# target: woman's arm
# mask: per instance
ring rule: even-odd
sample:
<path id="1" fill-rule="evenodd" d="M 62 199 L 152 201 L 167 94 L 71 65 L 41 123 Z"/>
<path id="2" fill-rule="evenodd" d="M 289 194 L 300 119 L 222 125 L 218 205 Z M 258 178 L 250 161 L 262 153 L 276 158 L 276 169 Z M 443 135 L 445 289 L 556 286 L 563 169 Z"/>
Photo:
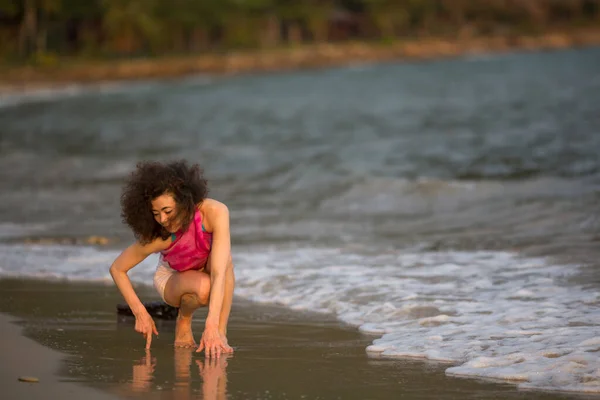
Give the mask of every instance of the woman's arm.
<path id="1" fill-rule="evenodd" d="M 147 245 L 142 245 L 136 242 L 124 250 L 115 260 L 110 268 L 110 273 L 116 285 L 127 303 L 131 309 L 136 319 L 136 330 L 144 335 L 147 339 L 146 348 L 149 348 L 152 340 L 152 333 L 158 335 L 154 322 L 147 311 L 145 307 L 135 292 L 128 276 L 127 272 L 137 265 L 151 254 L 166 247 L 163 241 L 159 239 Z"/>
<path id="2" fill-rule="evenodd" d="M 206 321 L 206 328 L 214 329 L 218 329 L 220 317 L 224 296 L 225 272 L 228 264 L 231 251 L 229 211 L 226 205 L 215 201 L 211 208 L 211 225 L 213 232 L 212 246 L 210 256 L 210 277 L 211 281 L 209 311 Z"/>
<path id="3" fill-rule="evenodd" d="M 231 248 L 229 221 L 229 210 L 225 205 L 217 201 L 211 200 L 209 204 L 205 204 L 205 214 L 207 221 L 212 229 L 212 246 L 210 254 L 210 277 L 211 281 L 209 307 L 204 331 L 197 352 L 204 350 L 207 357 L 220 357 L 221 353 L 232 351 L 228 345 L 225 338 L 220 335 L 219 326 L 224 301 L 226 272 L 230 258 Z"/>

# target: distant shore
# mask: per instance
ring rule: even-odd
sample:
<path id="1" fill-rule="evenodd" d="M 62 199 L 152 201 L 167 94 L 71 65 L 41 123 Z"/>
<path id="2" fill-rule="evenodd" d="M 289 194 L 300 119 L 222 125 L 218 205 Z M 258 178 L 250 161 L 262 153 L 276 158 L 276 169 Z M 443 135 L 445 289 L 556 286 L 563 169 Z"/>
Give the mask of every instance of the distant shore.
<path id="1" fill-rule="evenodd" d="M 108 61 L 100 60 L 58 59 L 55 65 L 37 66 L 0 67 L 0 92 L 21 92 L 39 89 L 58 88 L 71 84 L 94 84 L 108 82 L 175 78 L 203 74 L 215 76 L 271 72 L 382 62 L 438 59 L 473 54 L 498 53 L 516 51 L 551 50 L 600 45 L 600 27 L 560 32 L 551 32 L 535 35 L 512 35 L 450 39 L 446 38 L 426 38 L 396 41 L 389 43 L 352 42 L 305 45 L 296 47 L 247 51 L 233 51 L 216 54 L 209 54 Z"/>

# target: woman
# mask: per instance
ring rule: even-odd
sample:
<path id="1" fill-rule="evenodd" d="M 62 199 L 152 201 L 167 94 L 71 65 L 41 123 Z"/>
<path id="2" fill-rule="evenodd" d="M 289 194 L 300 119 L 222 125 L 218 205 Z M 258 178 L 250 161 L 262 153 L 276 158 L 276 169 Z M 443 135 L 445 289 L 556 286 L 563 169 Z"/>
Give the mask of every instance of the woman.
<path id="1" fill-rule="evenodd" d="M 197 351 L 204 350 L 207 357 L 219 357 L 223 353 L 233 353 L 227 341 L 227 325 L 231 308 L 235 280 L 231 252 L 228 208 L 222 203 L 206 197 L 208 190 L 200 168 L 197 164 L 190 166 L 185 160 L 171 163 L 147 162 L 139 163 L 125 185 L 121 198 L 122 216 L 134 233 L 136 241 L 119 255 L 110 268 L 111 276 L 136 318 L 135 330 L 146 337 L 146 349 L 150 348 L 153 334 L 158 334 L 154 321 L 136 294 L 126 273 L 154 252 L 161 254 L 154 278 L 154 285 L 165 302 L 179 309 L 175 334 L 175 347 L 191 347 L 196 345 L 191 328 L 193 311 L 208 304 L 208 312 L 203 333 Z"/>

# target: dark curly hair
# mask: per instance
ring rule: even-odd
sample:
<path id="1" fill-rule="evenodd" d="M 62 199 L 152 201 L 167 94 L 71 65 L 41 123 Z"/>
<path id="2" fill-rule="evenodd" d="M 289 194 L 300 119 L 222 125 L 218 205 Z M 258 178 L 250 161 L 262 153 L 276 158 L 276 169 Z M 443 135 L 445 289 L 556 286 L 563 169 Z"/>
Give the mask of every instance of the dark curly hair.
<path id="1" fill-rule="evenodd" d="M 185 160 L 164 163 L 148 161 L 138 163 L 123 188 L 121 199 L 121 218 L 132 230 L 137 240 L 143 244 L 147 244 L 159 237 L 165 240 L 169 237 L 170 233 L 154 219 L 151 202 L 158 197 L 166 193 L 172 194 L 176 203 L 175 218 L 180 222 L 183 230 L 187 229 L 193 218 L 196 206 L 205 199 L 208 193 L 207 182 L 203 176 L 203 171 L 198 164 L 189 165 Z"/>

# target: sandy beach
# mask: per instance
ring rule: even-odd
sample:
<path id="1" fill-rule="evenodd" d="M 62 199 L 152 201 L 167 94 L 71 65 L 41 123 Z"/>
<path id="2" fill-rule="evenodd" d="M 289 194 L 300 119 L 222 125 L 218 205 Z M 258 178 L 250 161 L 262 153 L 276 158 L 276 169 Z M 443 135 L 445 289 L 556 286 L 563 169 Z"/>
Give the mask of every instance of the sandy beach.
<path id="1" fill-rule="evenodd" d="M 3 333 L 1 381 L 8 399 L 37 399 L 48 398 L 79 399 L 143 398 L 148 399 L 387 399 L 537 399 L 544 400 L 574 398 L 567 395 L 518 391 L 512 385 L 446 377 L 442 365 L 414 360 L 389 360 L 369 358 L 364 350 L 371 338 L 324 315 L 307 314 L 238 300 L 234 305 L 230 330 L 230 341 L 236 349 L 234 356 L 211 363 L 191 350 L 175 350 L 172 346 L 174 324 L 170 321 L 158 321 L 159 335 L 148 354 L 144 351 L 142 338 L 134 332 L 131 319 L 118 319 L 114 310 L 119 298 L 114 287 L 101 284 L 84 284 L 4 279 L 0 283 L 0 311 L 13 316 L 0 316 L 0 325 Z M 39 383 L 22 383 L 16 379 L 24 374 L 39 377 Z M 145 300 L 156 300 L 151 289 L 142 287 L 140 292 Z M 201 330 L 202 312 L 198 312 L 195 326 L 196 335 Z M 23 327 L 23 333 L 16 323 Z"/>

